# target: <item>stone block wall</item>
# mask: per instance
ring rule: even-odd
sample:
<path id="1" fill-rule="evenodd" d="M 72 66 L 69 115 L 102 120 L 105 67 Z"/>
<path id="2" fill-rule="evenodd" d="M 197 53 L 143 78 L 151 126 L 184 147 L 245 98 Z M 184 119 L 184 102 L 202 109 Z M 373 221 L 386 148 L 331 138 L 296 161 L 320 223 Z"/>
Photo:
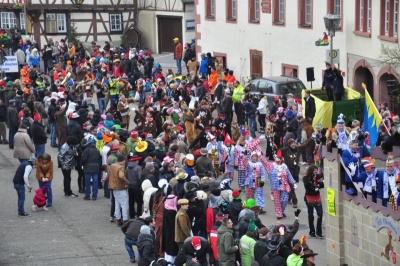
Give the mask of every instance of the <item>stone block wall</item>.
<path id="1" fill-rule="evenodd" d="M 387 208 L 383 207 L 380 201 L 374 203 L 369 199 L 365 199 L 360 195 L 355 196 L 350 196 L 345 193 L 340 180 L 341 170 L 336 149 L 331 153 L 324 152 L 325 156 L 324 163 L 325 187 L 335 190 L 335 206 L 336 216 L 328 215 L 326 202 L 324 208 L 325 214 L 324 213 L 326 228 L 326 245 L 328 265 L 335 266 L 345 263 L 351 266 L 357 266 L 366 265 L 370 266 L 387 265 L 394 265 L 392 256 L 395 256 L 395 261 L 400 260 L 400 245 L 396 243 L 400 241 L 400 210 L 396 212 L 391 210 L 391 206 L 389 203 Z M 375 150 L 371 153 L 378 169 L 385 169 L 387 155 L 381 154 L 380 150 Z M 376 225 L 376 219 L 383 219 L 386 225 L 378 231 Z M 400 162 L 400 150 L 394 150 L 395 159 Z M 389 243 L 389 231 L 392 237 Z M 386 247 L 390 247 L 389 249 L 385 250 Z"/>

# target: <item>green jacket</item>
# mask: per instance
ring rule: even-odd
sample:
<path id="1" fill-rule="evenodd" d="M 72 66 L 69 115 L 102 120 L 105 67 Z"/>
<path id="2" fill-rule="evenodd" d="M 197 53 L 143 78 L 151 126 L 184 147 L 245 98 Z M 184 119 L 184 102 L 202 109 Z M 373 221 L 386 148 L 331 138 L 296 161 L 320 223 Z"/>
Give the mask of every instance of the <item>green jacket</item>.
<path id="1" fill-rule="evenodd" d="M 232 97 L 233 103 L 236 103 L 241 101 L 241 98 L 244 93 L 244 88 L 240 83 L 238 86 L 234 88 L 233 95 Z"/>
<path id="2" fill-rule="evenodd" d="M 235 253 L 236 251 L 234 239 L 231 228 L 230 230 L 226 225 L 221 225 L 218 230 L 217 244 L 219 265 L 222 266 L 234 266 L 235 264 Z"/>
<path id="3" fill-rule="evenodd" d="M 256 240 L 244 234 L 240 240 L 241 265 L 244 266 L 251 266 L 255 259 L 254 252 L 254 247 L 256 243 Z"/>
<path id="4" fill-rule="evenodd" d="M 287 265 L 288 266 L 302 266 L 303 264 L 304 259 L 300 257 L 300 256 L 293 253 L 294 254 L 292 254 L 288 257 L 286 261 Z"/>
<path id="5" fill-rule="evenodd" d="M 126 144 L 127 144 L 127 153 L 129 154 L 131 152 L 135 153 L 136 152 L 135 149 L 137 145 L 137 141 L 132 141 L 131 138 L 129 138 Z"/>

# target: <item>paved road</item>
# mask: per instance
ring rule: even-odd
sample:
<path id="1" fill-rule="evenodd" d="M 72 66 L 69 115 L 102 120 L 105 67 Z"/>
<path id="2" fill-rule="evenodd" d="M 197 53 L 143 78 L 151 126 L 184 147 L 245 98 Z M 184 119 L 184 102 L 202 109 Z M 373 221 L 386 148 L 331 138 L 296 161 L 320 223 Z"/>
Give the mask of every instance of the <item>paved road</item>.
<path id="1" fill-rule="evenodd" d="M 103 197 L 103 191 L 99 190 L 98 201 L 85 201 L 80 193 L 78 198 L 66 198 L 63 193 L 62 176 L 60 169 L 56 168 L 54 172 L 53 191 L 53 205 L 48 212 L 40 211 L 33 213 L 31 209 L 35 189 L 38 185 L 35 178 L 35 169 L 31 175 L 30 181 L 34 188 L 31 194 L 26 192 L 25 210 L 30 213 L 30 217 L 22 218 L 17 216 L 17 195 L 13 187 L 12 179 L 19 163 L 17 159 L 12 158 L 12 150 L 9 150 L 7 145 L 0 145 L 0 203 L 0 265 L 130 265 L 129 258 L 124 246 L 122 233 L 115 223 L 109 223 L 109 214 L 110 204 L 109 200 Z M 325 240 L 315 239 L 308 240 L 311 248 L 320 255 L 316 257 L 316 265 L 327 265 L 324 257 L 325 249 Z M 276 224 L 273 208 L 267 189 L 265 193 L 267 214 L 260 217 L 265 225 Z M 301 199 L 298 206 L 303 211 L 300 215 L 300 230 L 297 235 L 308 235 L 307 211 L 304 203 Z M 292 223 L 294 218 L 294 210 L 289 204 L 286 213 L 288 217 L 280 223 Z M 76 193 L 78 192 L 77 179 L 77 173 L 73 170 L 72 179 L 72 190 Z M 47 145 L 46 150 L 55 161 L 58 150 Z M 300 183 L 297 192 L 299 199 L 304 196 L 304 186 Z M 234 182 L 234 188 L 238 184 Z"/>

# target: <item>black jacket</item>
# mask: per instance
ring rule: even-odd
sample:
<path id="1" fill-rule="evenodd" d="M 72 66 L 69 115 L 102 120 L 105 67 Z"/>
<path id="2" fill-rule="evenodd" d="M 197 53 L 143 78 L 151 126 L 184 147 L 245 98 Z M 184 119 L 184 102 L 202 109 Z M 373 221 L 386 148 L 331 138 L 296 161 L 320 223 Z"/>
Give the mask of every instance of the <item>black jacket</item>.
<path id="1" fill-rule="evenodd" d="M 81 159 L 81 164 L 83 167 L 83 171 L 86 173 L 97 173 L 100 171 L 102 160 L 102 158 L 99 152 L 94 143 L 89 143 L 85 148 L 83 151 Z"/>
<path id="2" fill-rule="evenodd" d="M 3 104 L 4 105 L 0 105 L 0 122 L 6 122 L 7 114 L 7 109 L 5 105 Z"/>
<path id="3" fill-rule="evenodd" d="M 305 101 L 305 117 L 308 118 L 314 118 L 316 111 L 315 101 L 313 97 L 310 96 L 310 98 L 308 100 L 304 99 Z"/>
<path id="4" fill-rule="evenodd" d="M 273 253 L 272 255 L 270 254 L 265 254 L 262 259 L 260 265 L 261 266 L 286 266 L 286 259 L 283 257 L 278 254 L 280 253 Z"/>
<path id="5" fill-rule="evenodd" d="M 187 211 L 187 215 L 188 215 L 192 225 L 192 229 L 193 233 L 196 233 L 201 230 L 205 230 L 205 225 L 206 227 L 204 212 L 205 212 L 204 208 L 205 208 L 203 200 L 200 200 L 196 198 L 194 202 L 189 201 L 189 206 Z"/>
<path id="6" fill-rule="evenodd" d="M 45 131 L 42 125 L 38 122 L 34 121 L 32 124 L 30 129 L 31 131 L 32 140 L 35 145 L 46 144 L 47 140 L 47 136 Z"/>
<path id="7" fill-rule="evenodd" d="M 54 116 L 56 112 L 56 105 L 54 104 L 50 104 L 49 109 L 48 107 L 48 112 L 47 112 L 49 119 L 49 123 L 55 123 L 55 116 Z"/>
<path id="8" fill-rule="evenodd" d="M 84 132 L 81 126 L 78 122 L 79 121 L 72 119 L 74 120 L 70 120 L 67 126 L 67 136 L 74 136 L 79 140 L 83 139 L 84 135 Z"/>
<path id="9" fill-rule="evenodd" d="M 221 108 L 224 113 L 232 113 L 233 111 L 232 112 L 233 104 L 232 97 L 229 95 L 227 95 L 223 100 L 221 104 Z"/>
<path id="10" fill-rule="evenodd" d="M 10 129 L 15 131 L 15 132 L 17 131 L 19 127 L 18 118 L 18 112 L 16 107 L 14 106 L 9 106 L 7 110 L 7 121 Z"/>
<path id="11" fill-rule="evenodd" d="M 181 249 L 178 254 L 178 255 L 175 260 L 175 265 L 177 266 L 181 266 L 187 262 L 188 260 L 192 260 L 192 258 L 196 258 L 198 262 L 202 265 L 206 265 L 207 263 L 207 254 L 208 252 L 209 260 L 209 264 L 214 264 L 215 261 L 211 247 L 208 241 L 202 237 L 197 237 L 199 238 L 201 242 L 201 246 L 200 250 L 195 250 L 192 245 L 191 242 L 193 237 L 190 237 L 185 240 Z"/>
<path id="12" fill-rule="evenodd" d="M 229 215 L 229 217 L 232 221 L 235 226 L 239 221 L 238 220 L 238 218 L 239 214 L 242 209 L 242 201 L 239 199 L 233 199 L 229 204 L 227 208 Z"/>
<path id="13" fill-rule="evenodd" d="M 195 140 L 190 144 L 189 149 L 193 149 L 196 145 L 198 142 L 200 146 L 200 148 L 205 148 L 207 145 L 208 144 L 207 133 L 206 133 L 203 131 L 201 131 Z"/>
<path id="14" fill-rule="evenodd" d="M 320 190 L 319 192 L 320 185 L 321 187 L 320 181 L 323 176 L 319 174 L 316 176 L 316 180 L 311 176 L 304 176 L 303 180 L 305 189 L 305 195 L 314 196 L 320 195 Z"/>
<path id="15" fill-rule="evenodd" d="M 142 182 L 147 179 L 151 182 L 152 186 L 156 188 L 158 187 L 158 178 L 156 178 L 155 174 L 145 169 L 143 170 L 142 170 L 141 174 L 141 178 Z"/>
<path id="16" fill-rule="evenodd" d="M 138 238 L 137 245 L 138 251 L 140 255 L 140 260 L 139 258 L 138 265 L 141 266 L 148 266 L 150 265 L 152 261 L 157 259 L 156 256 L 157 252 L 155 249 L 153 237 L 149 234 L 140 234 Z"/>
<path id="17" fill-rule="evenodd" d="M 140 165 L 136 162 L 128 162 L 128 164 L 126 168 L 126 174 L 127 178 L 129 181 L 129 187 L 141 187 L 141 175 L 142 169 Z"/>

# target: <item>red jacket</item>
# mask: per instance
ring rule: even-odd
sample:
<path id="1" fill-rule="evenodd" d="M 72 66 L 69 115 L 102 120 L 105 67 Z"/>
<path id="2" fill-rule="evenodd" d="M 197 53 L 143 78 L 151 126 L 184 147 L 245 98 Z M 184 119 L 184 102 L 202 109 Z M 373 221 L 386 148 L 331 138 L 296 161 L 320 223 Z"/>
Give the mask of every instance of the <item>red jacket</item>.
<path id="1" fill-rule="evenodd" d="M 221 225 L 215 225 L 212 229 L 210 235 L 209 240 L 210 238 L 210 243 L 213 253 L 215 261 L 218 261 L 218 251 L 217 244 L 218 230 L 220 226 Z"/>
<path id="2" fill-rule="evenodd" d="M 183 48 L 181 43 L 176 43 L 175 48 L 174 55 L 174 59 L 182 59 Z"/>
<path id="3" fill-rule="evenodd" d="M 208 207 L 206 211 L 206 231 L 209 236 L 214 225 L 215 219 L 215 217 L 218 211 L 217 209 L 214 209 L 210 207 Z"/>
<path id="4" fill-rule="evenodd" d="M 42 206 L 46 204 L 46 198 L 44 194 L 42 189 L 41 188 L 37 188 L 39 189 L 36 189 L 36 191 L 35 195 L 33 199 L 34 204 L 38 206 Z"/>

